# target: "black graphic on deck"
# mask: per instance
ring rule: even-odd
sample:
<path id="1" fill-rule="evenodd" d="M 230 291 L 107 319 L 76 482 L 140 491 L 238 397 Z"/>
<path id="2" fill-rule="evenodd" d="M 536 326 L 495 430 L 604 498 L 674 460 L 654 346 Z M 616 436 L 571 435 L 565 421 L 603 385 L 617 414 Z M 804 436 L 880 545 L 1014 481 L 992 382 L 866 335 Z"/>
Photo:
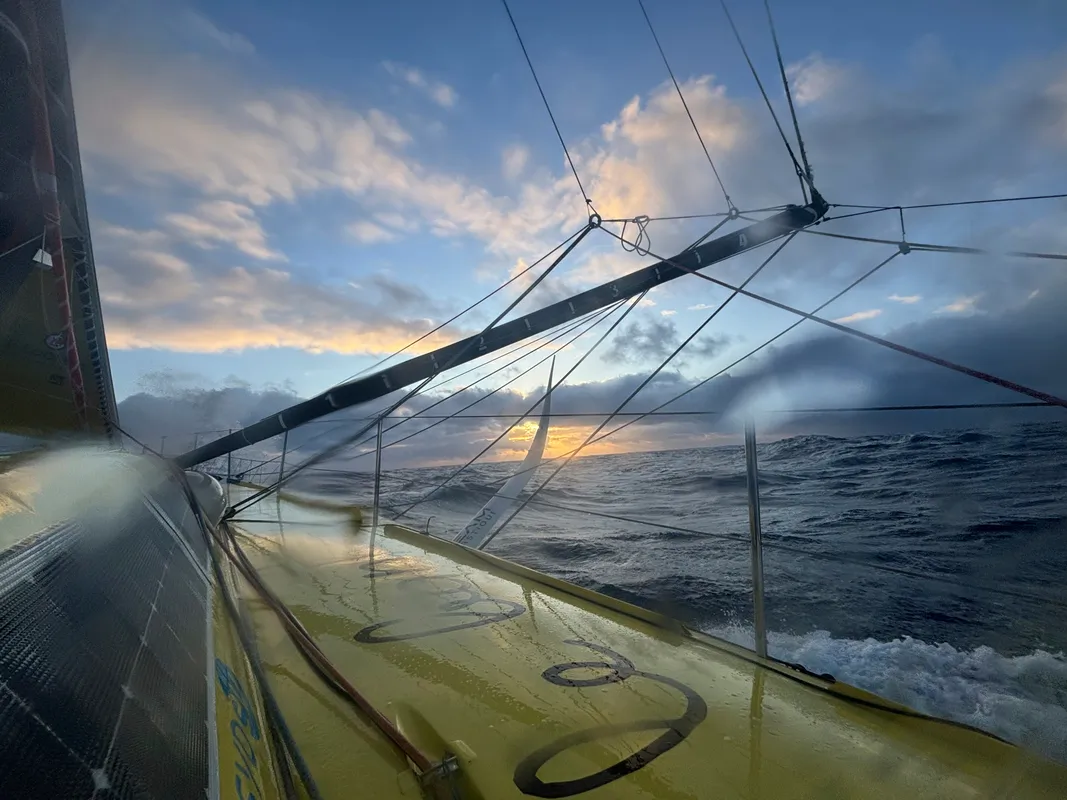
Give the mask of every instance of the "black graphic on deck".
<path id="1" fill-rule="evenodd" d="M 610 661 L 572 662 L 554 665 L 543 672 L 541 677 L 555 685 L 567 687 L 592 687 L 621 682 L 633 677 L 643 678 L 664 684 L 682 693 L 686 700 L 686 710 L 677 719 L 649 720 L 600 725 L 566 735 L 532 753 L 516 766 L 513 783 L 525 794 L 546 798 L 561 798 L 579 794 L 603 786 L 640 769 L 684 740 L 707 717 L 707 704 L 693 689 L 670 677 L 637 670 L 632 662 L 624 656 L 608 648 L 575 638 L 564 643 L 585 647 L 608 657 Z M 540 769 L 553 758 L 570 748 L 596 740 L 625 733 L 656 730 L 663 729 L 664 733 L 646 746 L 607 768 L 581 778 L 544 783 L 537 775 Z M 569 670 L 600 669 L 603 674 L 587 678 L 567 677 Z"/>
<path id="2" fill-rule="evenodd" d="M 407 633 L 389 634 L 388 629 L 406 621 L 400 618 L 379 622 L 363 628 L 354 635 L 356 641 L 371 644 L 403 641 L 478 627 L 504 621 L 519 616 L 527 610 L 521 603 L 488 596 L 463 577 L 455 573 L 443 574 L 411 575 L 398 581 L 399 586 L 426 585 L 429 592 L 437 595 L 445 601 L 438 605 L 439 612 L 419 618 L 444 624 Z M 414 572 L 419 568 L 403 564 L 403 558 L 377 559 L 366 574 L 372 577 L 390 577 Z M 400 561 L 401 565 L 393 566 L 392 562 Z"/>

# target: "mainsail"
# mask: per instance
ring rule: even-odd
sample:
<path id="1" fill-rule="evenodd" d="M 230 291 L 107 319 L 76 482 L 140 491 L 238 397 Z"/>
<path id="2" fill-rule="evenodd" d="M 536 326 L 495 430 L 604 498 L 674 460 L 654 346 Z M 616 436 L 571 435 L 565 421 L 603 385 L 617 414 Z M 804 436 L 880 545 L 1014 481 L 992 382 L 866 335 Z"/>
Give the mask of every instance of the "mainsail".
<path id="1" fill-rule="evenodd" d="M 0 353 L 0 390 L 4 399 L 0 429 L 30 435 L 63 430 L 113 434 L 115 401 L 104 338 L 76 135 L 60 3 L 0 0 L 0 161 Z"/>
<path id="2" fill-rule="evenodd" d="M 519 496 L 532 477 L 542 458 L 550 425 L 552 384 L 554 368 L 553 359 L 550 372 L 540 420 L 536 434 L 518 472 L 509 478 L 498 491 L 472 519 L 454 541 L 475 549 L 481 549 L 488 541 L 496 524 L 505 512 L 514 506 Z"/>

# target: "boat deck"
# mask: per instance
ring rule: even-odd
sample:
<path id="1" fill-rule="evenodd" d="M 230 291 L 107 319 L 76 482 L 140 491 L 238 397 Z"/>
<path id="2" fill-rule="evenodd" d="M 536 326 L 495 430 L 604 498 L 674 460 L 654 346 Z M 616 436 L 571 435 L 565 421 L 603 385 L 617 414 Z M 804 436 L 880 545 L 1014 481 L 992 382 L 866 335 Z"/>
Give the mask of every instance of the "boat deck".
<path id="1" fill-rule="evenodd" d="M 460 797 L 707 798 L 882 798 L 1063 797 L 1067 769 L 974 730 L 916 714 L 853 688 L 765 660 L 741 648 L 688 631 L 672 620 L 479 552 L 388 523 L 374 533 L 360 524 L 357 510 L 291 498 L 264 500 L 242 513 L 242 546 L 269 586 L 287 604 L 346 678 L 433 760 L 452 753 L 460 763 L 456 786 Z M 383 736 L 321 681 L 289 642 L 271 609 L 248 595 L 260 650 L 280 705 L 325 797 L 417 797 L 420 791 L 403 758 Z"/>

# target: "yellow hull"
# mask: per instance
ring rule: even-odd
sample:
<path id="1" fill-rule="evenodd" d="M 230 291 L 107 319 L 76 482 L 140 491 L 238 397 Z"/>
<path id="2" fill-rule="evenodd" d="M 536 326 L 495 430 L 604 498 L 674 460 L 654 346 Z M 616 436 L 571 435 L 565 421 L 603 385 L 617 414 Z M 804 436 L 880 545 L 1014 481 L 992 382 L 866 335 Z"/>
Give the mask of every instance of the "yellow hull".
<path id="1" fill-rule="evenodd" d="M 978 731 L 921 715 L 847 685 L 805 673 L 727 643 L 689 631 L 678 622 L 488 555 L 393 524 L 375 533 L 359 525 L 359 510 L 288 497 L 256 504 L 246 515 L 279 520 L 237 525 L 244 549 L 271 589 L 287 604 L 342 673 L 417 746 L 436 761 L 453 754 L 460 766 L 453 779 L 460 798 L 562 797 L 603 798 L 886 798 L 1063 797 L 1067 769 Z M 300 656 L 271 610 L 244 587 L 260 654 L 277 698 L 324 797 L 419 797 L 420 789 L 408 763 L 383 735 L 328 688 Z M 241 773 L 240 749 L 223 751 L 234 708 L 217 684 L 222 797 Z M 261 774 L 265 798 L 277 793 L 268 768 Z M 261 742 L 260 765 L 271 757 Z"/>

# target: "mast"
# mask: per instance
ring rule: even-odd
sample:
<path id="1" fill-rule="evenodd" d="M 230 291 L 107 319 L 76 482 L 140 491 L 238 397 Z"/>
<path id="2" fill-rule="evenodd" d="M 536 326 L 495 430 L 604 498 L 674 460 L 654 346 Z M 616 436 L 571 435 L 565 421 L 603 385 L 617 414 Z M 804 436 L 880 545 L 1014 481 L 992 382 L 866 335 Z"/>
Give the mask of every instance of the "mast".
<path id="1" fill-rule="evenodd" d="M 768 218 L 674 256 L 490 329 L 479 335 L 468 337 L 362 378 L 343 384 L 261 420 L 247 427 L 181 455 L 175 459 L 179 467 L 188 468 L 272 437 L 339 410 L 371 401 L 437 374 L 447 368 L 455 367 L 543 332 L 564 323 L 688 274 L 690 270 L 702 269 L 817 222 L 825 215 L 828 205 L 817 195 L 805 206 L 792 206 Z M 590 225 L 599 225 L 599 218 L 594 216 Z"/>

